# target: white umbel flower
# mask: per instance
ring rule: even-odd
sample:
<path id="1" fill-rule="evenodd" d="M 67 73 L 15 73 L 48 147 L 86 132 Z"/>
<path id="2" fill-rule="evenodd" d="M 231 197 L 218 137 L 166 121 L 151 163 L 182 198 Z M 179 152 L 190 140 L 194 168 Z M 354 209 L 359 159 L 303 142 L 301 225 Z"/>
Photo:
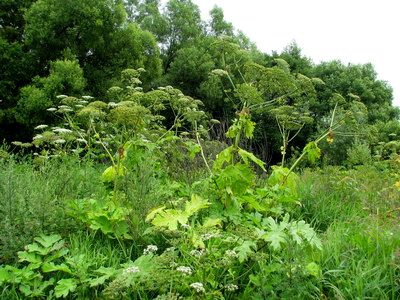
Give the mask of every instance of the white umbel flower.
<path id="1" fill-rule="evenodd" d="M 180 267 L 176 268 L 176 270 L 184 274 L 185 275 L 191 275 L 192 273 L 192 269 L 190 267 L 186 266 L 178 266 Z"/>
<path id="2" fill-rule="evenodd" d="M 200 282 L 196 282 L 191 284 L 190 283 L 190 287 L 191 287 L 196 290 L 196 292 L 200 293 L 205 292 L 205 289 L 202 283 Z"/>
<path id="3" fill-rule="evenodd" d="M 155 245 L 148 245 L 146 249 L 143 252 L 144 256 L 145 255 L 156 252 L 158 249 L 159 248 Z"/>

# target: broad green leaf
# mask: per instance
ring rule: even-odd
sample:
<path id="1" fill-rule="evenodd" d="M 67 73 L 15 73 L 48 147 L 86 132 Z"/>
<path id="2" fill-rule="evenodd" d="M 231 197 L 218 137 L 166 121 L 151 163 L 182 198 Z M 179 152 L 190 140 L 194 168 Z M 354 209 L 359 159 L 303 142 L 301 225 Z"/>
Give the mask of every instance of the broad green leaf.
<path id="1" fill-rule="evenodd" d="M 10 275 L 8 271 L 4 268 L 0 268 L 0 286 L 5 282 L 6 282 L 10 279 Z"/>
<path id="2" fill-rule="evenodd" d="M 244 133 L 246 138 L 251 139 L 253 137 L 253 133 L 255 128 L 255 122 L 251 121 L 251 120 L 247 118 L 244 120 L 246 120 L 243 125 Z"/>
<path id="3" fill-rule="evenodd" d="M 200 210 L 208 207 L 211 204 L 206 200 L 205 200 L 199 196 L 194 194 L 193 194 L 190 201 L 185 203 L 185 211 L 187 216 L 189 217 Z"/>
<path id="4" fill-rule="evenodd" d="M 61 298 L 61 297 L 65 298 L 66 297 L 72 292 L 74 292 L 77 287 L 77 280 L 73 278 L 68 278 L 70 279 L 62 279 L 57 282 L 57 284 L 55 288 L 55 294 L 56 298 Z"/>
<path id="5" fill-rule="evenodd" d="M 289 224 L 288 222 L 289 220 L 289 216 L 287 213 L 280 223 L 277 223 L 272 217 L 268 217 L 268 218 L 263 220 L 263 224 L 268 228 L 268 231 L 264 233 L 261 237 L 261 238 L 270 243 L 271 243 L 271 247 L 275 250 L 279 250 L 283 244 L 286 244 L 287 235 L 286 230 Z"/>
<path id="6" fill-rule="evenodd" d="M 237 253 L 239 262 L 242 263 L 246 260 L 251 253 L 254 253 L 254 251 L 256 248 L 256 243 L 253 241 L 244 241 L 241 245 L 234 248 L 233 250 Z"/>
<path id="7" fill-rule="evenodd" d="M 222 225 L 222 219 L 220 218 L 211 218 L 209 217 L 204 221 L 202 226 L 205 228 L 216 227 L 221 227 Z"/>
<path id="8" fill-rule="evenodd" d="M 152 221 L 152 224 L 157 227 L 165 227 L 169 229 L 170 230 L 177 230 L 178 226 L 178 224 L 187 224 L 188 220 L 188 216 L 186 212 L 180 211 L 182 210 L 167 209 L 167 210 L 162 211 L 157 214 Z"/>
<path id="9" fill-rule="evenodd" d="M 235 147 L 231 146 L 225 149 L 218 154 L 217 155 L 213 165 L 213 170 L 216 171 L 220 171 L 225 163 L 229 163 L 228 164 L 232 162 L 234 153 L 234 148 Z"/>
<path id="10" fill-rule="evenodd" d="M 52 262 L 47 262 L 49 263 L 44 263 L 41 268 L 44 273 L 54 272 L 57 271 L 61 271 L 67 273 L 72 273 L 68 266 L 63 263 L 59 265 L 57 265 Z"/>
<path id="11" fill-rule="evenodd" d="M 322 249 L 322 245 L 321 241 L 312 227 L 303 220 L 299 221 L 291 222 L 288 227 L 289 233 L 296 242 L 296 243 L 300 244 L 305 240 L 312 246 L 317 248 L 321 250 Z"/>
<path id="12" fill-rule="evenodd" d="M 62 248 L 58 250 L 53 252 L 44 259 L 45 262 L 50 262 L 66 255 L 67 253 L 68 255 L 69 249 L 67 248 Z M 63 241 L 63 246 L 65 245 Z"/>
<path id="13" fill-rule="evenodd" d="M 247 151 L 240 148 L 239 147 L 238 153 L 245 163 L 248 164 L 249 159 L 250 160 L 254 163 L 258 165 L 259 167 L 265 171 L 266 171 L 265 167 L 264 166 L 265 163 L 261 160 L 256 157 L 253 153 Z"/>
<path id="14" fill-rule="evenodd" d="M 321 155 L 321 149 L 317 146 L 316 142 L 309 142 L 305 147 L 303 151 L 306 153 L 308 158 L 311 163 L 315 163 L 315 162 Z"/>
<path id="15" fill-rule="evenodd" d="M 61 240 L 61 236 L 57 234 L 48 236 L 42 235 L 40 236 L 35 238 L 34 240 L 42 245 L 43 247 L 48 248 L 52 247 L 55 243 Z"/>
<path id="16" fill-rule="evenodd" d="M 299 178 L 297 174 L 293 172 L 292 172 L 287 168 L 279 166 L 272 166 L 272 170 L 273 170 L 272 174 L 268 178 L 267 182 L 269 186 L 278 188 L 280 190 L 284 190 L 289 195 L 286 195 L 290 198 L 296 199 L 297 195 L 297 185 Z"/>
<path id="17" fill-rule="evenodd" d="M 113 183 L 115 180 L 117 176 L 123 176 L 125 173 L 125 167 L 124 167 L 121 165 L 120 165 L 117 172 L 116 168 L 113 166 L 108 167 L 103 173 L 101 177 L 103 183 Z"/>
<path id="18" fill-rule="evenodd" d="M 107 268 L 102 266 L 94 272 L 103 275 L 89 280 L 88 281 L 88 282 L 91 287 L 98 286 L 103 284 L 109 279 L 114 276 L 117 272 L 117 270 L 111 267 Z"/>
<path id="19" fill-rule="evenodd" d="M 39 266 L 42 262 L 41 256 L 36 253 L 32 252 L 21 251 L 17 253 L 19 258 L 19 262 L 26 262 L 24 261 L 34 264 L 39 264 Z"/>
<path id="20" fill-rule="evenodd" d="M 231 191 L 231 195 L 232 194 L 237 196 L 242 194 L 249 188 L 253 185 L 254 181 L 254 175 L 251 169 L 248 165 L 242 164 L 236 164 L 234 165 L 230 165 L 225 168 L 222 171 L 215 180 L 220 190 Z"/>
<path id="21" fill-rule="evenodd" d="M 28 252 L 34 252 L 39 254 L 43 256 L 47 255 L 50 252 L 51 248 L 45 248 L 36 243 L 34 243 L 27 245 L 26 248 Z"/>
<path id="22" fill-rule="evenodd" d="M 149 222 L 154 219 L 155 216 L 159 213 L 165 210 L 166 206 L 162 206 L 157 208 L 156 208 L 150 211 L 151 212 L 147 215 L 146 220 L 146 222 Z"/>
<path id="23" fill-rule="evenodd" d="M 102 285 L 111 277 L 107 275 L 103 275 L 103 276 L 98 277 L 88 280 L 88 282 L 90 286 L 91 287 L 95 287 L 101 285 Z"/>

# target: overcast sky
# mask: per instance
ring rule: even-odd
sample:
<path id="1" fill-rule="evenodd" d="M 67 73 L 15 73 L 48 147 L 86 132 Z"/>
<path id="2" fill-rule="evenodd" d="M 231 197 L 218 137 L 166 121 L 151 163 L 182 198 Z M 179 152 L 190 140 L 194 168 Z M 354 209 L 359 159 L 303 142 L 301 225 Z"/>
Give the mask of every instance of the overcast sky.
<path id="1" fill-rule="evenodd" d="M 204 20 L 209 18 L 208 12 L 216 5 L 223 8 L 226 20 L 232 22 L 234 26 L 242 31 L 264 52 L 269 53 L 274 49 L 279 52 L 294 39 L 302 49 L 304 54 L 315 62 L 339 59 L 345 63 L 365 63 L 372 62 L 378 74 L 378 79 L 387 81 L 394 88 L 394 104 L 400 107 L 400 0 L 381 0 L 377 1 L 367 0 L 243 0 L 192 0 L 200 7 Z"/>

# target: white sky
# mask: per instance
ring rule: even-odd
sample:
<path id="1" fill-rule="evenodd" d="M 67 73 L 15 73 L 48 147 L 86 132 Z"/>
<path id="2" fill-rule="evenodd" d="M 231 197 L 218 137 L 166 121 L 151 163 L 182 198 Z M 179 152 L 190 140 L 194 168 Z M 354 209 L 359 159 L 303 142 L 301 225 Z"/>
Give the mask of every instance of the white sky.
<path id="1" fill-rule="evenodd" d="M 378 74 L 378 79 L 387 81 L 394 89 L 394 105 L 400 106 L 400 1 L 396 0 L 278 0 L 192 0 L 201 8 L 203 19 L 208 20 L 210 11 L 216 4 L 224 10 L 225 19 L 233 24 L 235 28 L 244 32 L 258 47 L 262 51 L 268 53 L 274 50 L 279 52 L 292 41 L 295 40 L 302 50 L 304 55 L 311 58 L 315 63 L 336 59 L 340 59 L 344 63 L 366 63 L 371 62 Z"/>

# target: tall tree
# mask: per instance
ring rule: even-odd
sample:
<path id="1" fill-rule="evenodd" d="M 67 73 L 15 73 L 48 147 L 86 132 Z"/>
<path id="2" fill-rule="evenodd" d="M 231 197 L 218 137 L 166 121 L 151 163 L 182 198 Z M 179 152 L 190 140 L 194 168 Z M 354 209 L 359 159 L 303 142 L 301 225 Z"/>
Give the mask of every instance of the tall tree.
<path id="1" fill-rule="evenodd" d="M 67 49 L 76 56 L 85 73 L 90 89 L 96 94 L 101 94 L 109 84 L 102 78 L 98 78 L 104 70 L 105 77 L 113 76 L 126 67 L 143 67 L 147 69 L 150 78 L 154 78 L 160 75 L 159 62 L 159 52 L 154 38 L 148 33 L 131 24 L 127 25 L 125 9 L 121 1 L 105 0 L 71 0 L 66 2 L 61 0 L 40 0 L 33 4 L 26 14 L 26 25 L 25 32 L 27 43 L 35 55 L 39 63 L 39 67 L 46 68 L 49 61 L 61 58 Z"/>

